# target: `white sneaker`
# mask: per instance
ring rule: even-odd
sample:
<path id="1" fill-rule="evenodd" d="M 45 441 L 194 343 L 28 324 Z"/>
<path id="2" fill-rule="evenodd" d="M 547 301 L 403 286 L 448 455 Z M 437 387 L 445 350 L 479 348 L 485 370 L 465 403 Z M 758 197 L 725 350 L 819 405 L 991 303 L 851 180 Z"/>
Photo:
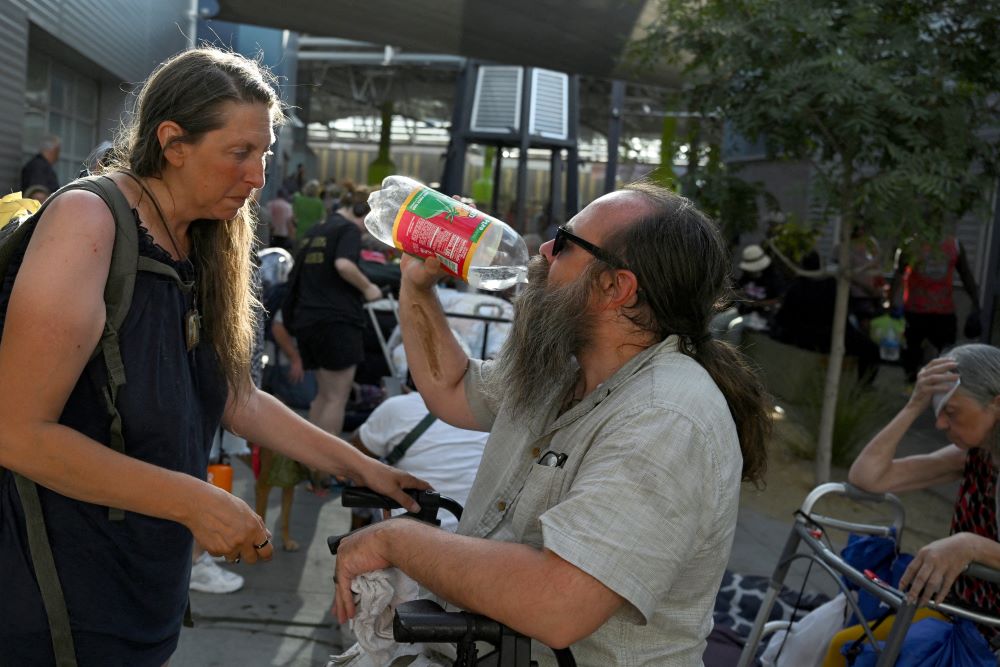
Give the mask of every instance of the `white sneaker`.
<path id="1" fill-rule="evenodd" d="M 237 574 L 221 568 L 209 554 L 206 550 L 194 563 L 191 570 L 190 589 L 199 592 L 219 594 L 231 593 L 240 590 L 244 584 L 244 578 Z"/>

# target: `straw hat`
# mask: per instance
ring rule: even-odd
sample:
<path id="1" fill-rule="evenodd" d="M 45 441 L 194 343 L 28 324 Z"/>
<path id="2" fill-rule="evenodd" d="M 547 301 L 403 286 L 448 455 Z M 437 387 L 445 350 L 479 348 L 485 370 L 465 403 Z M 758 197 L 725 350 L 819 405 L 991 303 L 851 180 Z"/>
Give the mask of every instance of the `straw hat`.
<path id="1" fill-rule="evenodd" d="M 754 244 L 744 248 L 742 252 L 742 260 L 739 265 L 740 269 L 747 272 L 757 272 L 762 271 L 768 267 L 771 263 L 771 259 L 764 251 L 760 245 Z"/>

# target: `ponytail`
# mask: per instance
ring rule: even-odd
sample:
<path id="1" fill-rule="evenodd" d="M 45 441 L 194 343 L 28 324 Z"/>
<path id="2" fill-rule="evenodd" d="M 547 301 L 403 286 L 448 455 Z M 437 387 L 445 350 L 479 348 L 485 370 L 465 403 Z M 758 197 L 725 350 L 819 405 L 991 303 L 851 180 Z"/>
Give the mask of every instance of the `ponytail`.
<path id="1" fill-rule="evenodd" d="M 681 336 L 680 350 L 693 358 L 706 370 L 725 398 L 736 426 L 743 460 L 742 479 L 761 486 L 767 463 L 766 443 L 772 431 L 771 398 L 764 388 L 745 356 L 730 344 L 706 336 L 693 341 Z"/>
<path id="2" fill-rule="evenodd" d="M 634 273 L 641 288 L 635 305 L 623 313 L 638 330 L 648 332 L 658 341 L 672 334 L 680 335 L 679 349 L 704 367 L 725 397 L 736 427 L 743 458 L 742 479 L 760 485 L 766 468 L 766 442 L 771 430 L 771 400 L 744 356 L 731 345 L 712 339 L 708 334 L 709 321 L 725 301 L 729 291 L 731 258 L 718 226 L 683 197 L 647 181 L 630 184 L 624 190 L 641 198 L 647 206 L 645 213 L 630 224 L 623 225 L 605 238 L 602 244 L 604 250 L 624 260 L 624 264 Z"/>

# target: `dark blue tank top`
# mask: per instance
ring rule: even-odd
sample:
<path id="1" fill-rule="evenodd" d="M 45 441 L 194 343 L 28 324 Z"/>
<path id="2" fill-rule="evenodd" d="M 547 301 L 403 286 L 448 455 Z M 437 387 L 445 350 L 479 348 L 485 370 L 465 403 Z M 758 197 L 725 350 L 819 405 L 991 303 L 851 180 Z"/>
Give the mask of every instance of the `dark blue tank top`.
<path id="1" fill-rule="evenodd" d="M 192 536 L 187 528 L 175 522 L 127 512 L 123 521 L 110 521 L 107 507 L 76 501 L 39 486 L 39 493 L 55 563 L 66 599 L 79 665 L 131 665 L 161 667 L 175 650 L 188 597 Z M 204 479 L 212 437 L 219 425 L 227 393 L 215 353 L 204 339 L 191 353 L 186 348 L 183 323 L 191 301 L 173 279 L 139 271 L 131 306 L 119 336 L 127 383 L 118 396 L 126 455 L 158 466 Z M 10 472 L 0 473 L 0 665 L 49 665 L 54 663 L 47 621 L 28 550 L 22 507 Z M 108 446 L 110 420 L 101 395 L 107 377 L 103 359 L 100 354 L 90 361 L 68 400 L 59 422 Z M 139 226 L 139 253 L 174 267 L 185 281 L 195 278 L 190 262 L 176 262 Z M 23 258 L 23 250 L 11 265 L 0 290 L 0 328 L 1 332 L 15 273 Z M 148 494 L 162 493 L 162 489 L 150 488 Z"/>

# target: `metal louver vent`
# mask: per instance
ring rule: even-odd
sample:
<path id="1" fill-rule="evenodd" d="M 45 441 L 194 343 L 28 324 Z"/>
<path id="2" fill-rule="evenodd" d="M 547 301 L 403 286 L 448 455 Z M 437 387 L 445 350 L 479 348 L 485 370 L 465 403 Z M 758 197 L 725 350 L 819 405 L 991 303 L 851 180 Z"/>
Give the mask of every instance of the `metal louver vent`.
<path id="1" fill-rule="evenodd" d="M 532 103 L 530 113 L 529 134 L 546 138 L 564 140 L 568 138 L 568 74 L 540 69 L 532 69 L 531 96 Z"/>
<path id="2" fill-rule="evenodd" d="M 501 66 L 484 66 L 479 68 L 475 91 L 471 122 L 471 130 L 478 131 L 511 133 L 518 130 L 521 110 L 521 99 L 523 72 L 521 67 Z"/>

